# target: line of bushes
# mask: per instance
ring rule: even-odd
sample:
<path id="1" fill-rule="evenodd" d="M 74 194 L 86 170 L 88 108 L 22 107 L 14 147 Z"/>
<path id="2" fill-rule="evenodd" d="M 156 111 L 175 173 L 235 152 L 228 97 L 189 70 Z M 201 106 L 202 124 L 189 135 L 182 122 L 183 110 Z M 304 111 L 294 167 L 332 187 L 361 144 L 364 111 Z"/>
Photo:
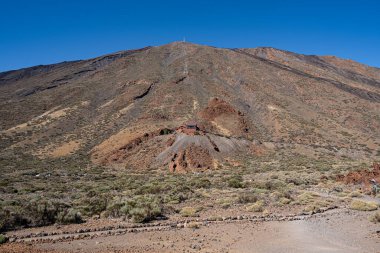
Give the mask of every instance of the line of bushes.
<path id="1" fill-rule="evenodd" d="M 48 225 L 56 223 L 62 224 L 77 223 L 81 223 L 83 220 L 80 212 L 73 208 L 69 205 L 58 201 L 40 200 L 35 200 L 29 202 L 25 204 L 17 202 L 13 203 L 13 205 L 4 207 L 0 206 L 0 232 L 19 227 L 23 227 L 42 226 Z"/>

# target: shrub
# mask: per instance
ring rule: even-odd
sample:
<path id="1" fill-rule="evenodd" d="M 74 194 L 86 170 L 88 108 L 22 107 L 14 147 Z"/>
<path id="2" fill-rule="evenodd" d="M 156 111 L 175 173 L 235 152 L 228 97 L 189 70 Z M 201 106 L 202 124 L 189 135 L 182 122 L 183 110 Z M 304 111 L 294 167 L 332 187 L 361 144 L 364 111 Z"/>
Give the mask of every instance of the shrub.
<path id="1" fill-rule="evenodd" d="M 320 207 L 319 206 L 315 204 L 313 204 L 306 206 L 303 210 L 303 211 L 308 212 L 316 213 L 320 211 Z"/>
<path id="2" fill-rule="evenodd" d="M 139 222 L 137 223 L 146 222 L 154 219 L 157 217 L 162 215 L 162 211 L 161 204 L 158 198 L 154 196 L 139 196 L 127 201 L 121 209 L 120 212 L 125 215 L 129 218 L 131 218 L 133 222 Z"/>
<path id="3" fill-rule="evenodd" d="M 257 194 L 253 193 L 243 193 L 239 195 L 237 199 L 237 202 L 241 204 L 252 203 L 256 202 L 258 199 L 258 198 Z"/>
<path id="4" fill-rule="evenodd" d="M 62 224 L 81 223 L 83 222 L 81 214 L 77 210 L 73 209 L 68 209 L 58 213 L 56 220 L 58 223 Z"/>
<path id="5" fill-rule="evenodd" d="M 228 181 L 228 186 L 234 188 L 244 188 L 244 185 L 242 181 L 243 181 L 241 176 L 235 176 L 231 178 Z"/>
<path id="6" fill-rule="evenodd" d="M 55 223 L 57 218 L 58 213 L 65 211 L 68 207 L 68 205 L 64 203 L 52 201 L 44 200 L 39 200 L 31 201 L 25 208 L 25 215 L 28 220 L 30 224 L 30 225 L 39 226 L 49 225 Z"/>
<path id="7" fill-rule="evenodd" d="M 247 207 L 247 210 L 253 212 L 262 212 L 263 210 L 264 205 L 264 201 L 260 200 L 251 205 Z"/>
<path id="8" fill-rule="evenodd" d="M 177 204 L 182 202 L 186 200 L 189 197 L 185 194 L 181 193 L 172 193 L 172 194 L 164 196 L 164 203 Z"/>
<path id="9" fill-rule="evenodd" d="M 182 208 L 180 212 L 181 216 L 186 217 L 194 217 L 198 216 L 196 214 L 197 210 L 195 208 L 191 207 L 185 207 L 183 208 Z"/>
<path id="10" fill-rule="evenodd" d="M 90 216 L 94 215 L 98 215 L 102 212 L 106 210 L 108 202 L 108 198 L 110 197 L 103 195 L 99 195 L 101 196 L 95 196 L 87 198 L 84 199 L 83 202 L 84 207 L 83 208 L 84 214 Z"/>
<path id="11" fill-rule="evenodd" d="M 0 207 L 0 232 L 5 231 L 9 229 L 13 229 L 19 226 L 23 226 L 28 224 L 28 220 L 20 213 L 20 210 L 12 210 L 12 211 Z"/>
<path id="12" fill-rule="evenodd" d="M 350 193 L 349 196 L 352 197 L 360 197 L 363 195 L 361 193 L 357 191 L 354 191 Z"/>
<path id="13" fill-rule="evenodd" d="M 353 200 L 350 205 L 350 208 L 354 210 L 365 211 L 372 211 L 377 209 L 378 207 L 377 203 L 375 202 L 369 202 L 358 200 Z"/>
<path id="14" fill-rule="evenodd" d="M 0 234 L 0 244 L 2 244 L 7 242 L 7 237 L 3 236 L 5 235 Z"/>
<path id="15" fill-rule="evenodd" d="M 380 223 L 380 213 L 379 211 L 375 213 L 369 217 L 369 220 L 374 223 Z"/>
<path id="16" fill-rule="evenodd" d="M 283 189 L 285 187 L 285 183 L 283 181 L 276 179 L 268 181 L 265 184 L 265 188 L 268 190 L 272 190 Z"/>
<path id="17" fill-rule="evenodd" d="M 172 133 L 173 131 L 173 130 L 166 128 L 160 130 L 160 135 L 167 135 Z"/>
<path id="18" fill-rule="evenodd" d="M 136 192 L 136 194 L 158 194 L 164 191 L 164 185 L 159 182 L 151 182 L 153 183 L 148 183 L 141 186 Z"/>
<path id="19" fill-rule="evenodd" d="M 297 197 L 297 199 L 299 203 L 304 205 L 305 204 L 309 204 L 313 202 L 314 202 L 315 198 L 319 196 L 320 195 L 310 192 L 305 192 L 301 194 Z"/>
<path id="20" fill-rule="evenodd" d="M 114 200 L 108 205 L 104 214 L 107 217 L 111 217 L 116 218 L 122 216 L 121 209 L 123 207 L 124 203 L 120 200 Z"/>
<path id="21" fill-rule="evenodd" d="M 190 223 L 185 223 L 185 228 L 189 228 L 196 229 L 201 228 L 199 227 L 203 224 L 200 222 L 188 222 Z"/>
<path id="22" fill-rule="evenodd" d="M 229 198 L 222 198 L 224 199 L 219 199 L 218 198 L 217 203 L 221 205 L 222 208 L 226 209 L 230 207 L 233 202 L 233 199 Z"/>
<path id="23" fill-rule="evenodd" d="M 211 184 L 210 180 L 209 180 L 205 178 L 195 178 L 191 180 L 190 184 L 192 187 L 199 188 L 208 188 L 212 185 Z"/>
<path id="24" fill-rule="evenodd" d="M 285 197 L 283 197 L 279 199 L 279 203 L 282 205 L 286 205 L 291 203 L 291 200 Z"/>

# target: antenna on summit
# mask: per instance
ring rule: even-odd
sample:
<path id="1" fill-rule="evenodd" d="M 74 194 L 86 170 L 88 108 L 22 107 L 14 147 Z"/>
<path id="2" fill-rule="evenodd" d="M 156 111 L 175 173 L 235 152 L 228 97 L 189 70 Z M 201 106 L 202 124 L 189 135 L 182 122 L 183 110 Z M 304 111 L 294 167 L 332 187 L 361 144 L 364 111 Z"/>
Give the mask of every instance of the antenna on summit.
<path id="1" fill-rule="evenodd" d="M 186 40 L 184 36 L 183 38 L 182 53 L 184 57 L 184 66 L 183 73 L 186 77 L 188 74 L 188 69 L 187 56 L 186 58 L 187 54 L 186 50 L 185 45 Z"/>

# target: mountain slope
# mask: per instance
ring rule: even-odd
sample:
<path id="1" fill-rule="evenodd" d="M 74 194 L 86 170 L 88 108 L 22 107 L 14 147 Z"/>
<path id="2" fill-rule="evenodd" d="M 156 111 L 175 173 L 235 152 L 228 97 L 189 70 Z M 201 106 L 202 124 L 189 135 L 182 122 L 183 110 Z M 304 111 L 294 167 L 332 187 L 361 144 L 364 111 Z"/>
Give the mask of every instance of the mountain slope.
<path id="1" fill-rule="evenodd" d="M 0 73 L 0 124 L 2 157 L 11 158 L 26 154 L 43 159 L 87 159 L 94 163 L 113 167 L 152 168 L 175 168 L 179 171 L 199 170 L 215 168 L 232 159 L 240 160 L 266 152 L 298 153 L 310 156 L 331 155 L 341 155 L 356 158 L 373 158 L 379 156 L 380 130 L 380 70 L 357 63 L 332 57 L 307 56 L 270 48 L 242 49 L 224 49 L 179 42 L 175 42 L 167 45 L 120 52 L 88 60 L 68 62 Z M 189 121 L 195 121 L 199 128 L 195 135 L 180 132 L 180 127 Z"/>

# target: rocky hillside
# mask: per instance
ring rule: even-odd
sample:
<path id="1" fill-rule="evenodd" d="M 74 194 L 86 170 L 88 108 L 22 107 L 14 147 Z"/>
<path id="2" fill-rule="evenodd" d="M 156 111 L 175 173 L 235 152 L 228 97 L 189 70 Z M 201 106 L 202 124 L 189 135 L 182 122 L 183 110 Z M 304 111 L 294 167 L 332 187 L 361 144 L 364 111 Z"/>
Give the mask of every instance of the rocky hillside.
<path id="1" fill-rule="evenodd" d="M 380 156 L 380 69 L 329 56 L 308 56 L 270 48 L 240 49 L 224 49 L 179 42 L 166 45 L 119 52 L 88 60 L 67 62 L 0 73 L 0 146 L 2 160 L 11 160 L 28 156 L 37 159 L 76 159 L 87 160 L 94 164 L 118 168 L 130 167 L 135 169 L 162 168 L 177 172 L 212 169 L 216 169 L 225 163 L 240 164 L 250 157 L 272 152 L 281 152 L 285 154 L 300 154 L 312 157 L 327 156 L 342 156 L 357 159 L 373 159 Z"/>

